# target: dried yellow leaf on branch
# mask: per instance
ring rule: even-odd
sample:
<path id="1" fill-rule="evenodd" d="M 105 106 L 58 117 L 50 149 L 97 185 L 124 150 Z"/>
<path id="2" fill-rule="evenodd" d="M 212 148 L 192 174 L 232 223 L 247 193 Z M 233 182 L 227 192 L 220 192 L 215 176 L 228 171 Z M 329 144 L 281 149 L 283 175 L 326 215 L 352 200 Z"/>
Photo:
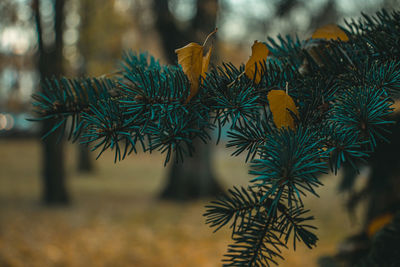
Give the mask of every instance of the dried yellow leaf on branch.
<path id="1" fill-rule="evenodd" d="M 339 40 L 340 38 L 340 40 L 345 42 L 349 40 L 349 39 L 345 32 L 341 29 L 335 24 L 329 24 L 319 28 L 313 33 L 312 38 L 313 39 Z"/>
<path id="2" fill-rule="evenodd" d="M 394 101 L 390 107 L 391 108 L 393 109 L 394 114 L 399 114 L 400 112 L 400 100 L 394 100 Z"/>
<path id="3" fill-rule="evenodd" d="M 186 101 L 187 104 L 193 96 L 197 95 L 200 84 L 199 79 L 201 75 L 204 79 L 206 75 L 205 74 L 208 68 L 209 63 L 211 55 L 212 47 L 210 47 L 206 55 L 203 57 L 204 46 L 209 37 L 217 31 L 217 29 L 211 33 L 207 36 L 206 40 L 202 46 L 196 43 L 191 43 L 181 48 L 174 50 L 178 57 L 178 62 L 182 67 L 183 71 L 188 78 L 190 82 L 190 93 Z"/>
<path id="4" fill-rule="evenodd" d="M 255 41 L 252 47 L 252 54 L 247 62 L 245 66 L 245 74 L 248 78 L 253 80 L 257 83 L 261 82 L 262 68 L 263 62 L 266 60 L 269 53 L 269 51 L 267 47 L 264 43 L 256 41 Z M 257 71 L 256 73 L 256 69 L 257 67 Z"/>
<path id="5" fill-rule="evenodd" d="M 386 213 L 375 218 L 371 221 L 367 227 L 367 235 L 370 237 L 374 236 L 376 233 L 388 224 L 393 220 L 394 215 L 389 213 Z"/>
<path id="6" fill-rule="evenodd" d="M 273 117 L 273 120 L 277 128 L 286 127 L 293 129 L 295 128 L 294 118 L 292 116 L 291 112 L 297 116 L 299 115 L 297 108 L 293 100 L 285 91 L 279 90 L 271 90 L 267 96 L 269 104 L 269 107 Z"/>
<path id="7" fill-rule="evenodd" d="M 183 71 L 189 79 L 190 85 L 190 95 L 186 101 L 188 102 L 193 96 L 197 94 L 199 86 L 199 78 L 202 73 L 203 57 L 203 46 L 196 43 L 189 43 L 189 44 L 179 49 L 176 49 L 175 51 L 178 57 L 178 62 L 182 67 Z"/>

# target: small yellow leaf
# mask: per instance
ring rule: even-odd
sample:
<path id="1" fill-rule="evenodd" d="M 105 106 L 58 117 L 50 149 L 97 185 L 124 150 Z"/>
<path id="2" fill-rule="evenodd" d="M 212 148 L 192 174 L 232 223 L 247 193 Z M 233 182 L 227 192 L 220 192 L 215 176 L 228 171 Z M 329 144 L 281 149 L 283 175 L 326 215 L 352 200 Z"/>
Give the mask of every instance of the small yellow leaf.
<path id="1" fill-rule="evenodd" d="M 374 218 L 371 222 L 370 222 L 367 228 L 367 235 L 370 237 L 374 236 L 375 234 L 376 233 L 389 223 L 391 222 L 393 218 L 393 214 L 387 213 Z"/>
<path id="2" fill-rule="evenodd" d="M 294 119 L 291 114 L 290 111 L 294 113 L 297 117 L 299 115 L 297 108 L 292 98 L 282 90 L 271 90 L 267 96 L 269 103 L 269 107 L 271 112 L 273 116 L 273 120 L 277 128 L 285 127 L 289 127 L 293 130 L 295 128 Z"/>
<path id="3" fill-rule="evenodd" d="M 329 24 L 317 29 L 312 35 L 312 39 L 322 39 L 331 40 L 329 39 L 336 40 L 340 40 L 345 42 L 349 40 L 349 39 L 345 32 L 341 29 L 335 24 Z"/>
<path id="4" fill-rule="evenodd" d="M 175 50 L 178 57 L 178 62 L 182 67 L 183 71 L 189 79 L 190 83 L 190 94 L 186 102 L 188 102 L 193 96 L 197 94 L 199 86 L 199 78 L 202 73 L 203 57 L 203 46 L 196 43 L 189 43 L 189 44 L 181 48 Z"/>
<path id="5" fill-rule="evenodd" d="M 245 72 L 246 76 L 250 79 L 254 79 L 257 84 L 261 81 L 261 74 L 262 62 L 266 60 L 269 53 L 269 51 L 267 47 L 264 43 L 256 41 L 255 41 L 252 47 L 252 54 L 247 62 L 245 66 Z M 256 65 L 257 67 L 257 74 L 256 71 Z"/>
<path id="6" fill-rule="evenodd" d="M 399 100 L 395 100 L 393 104 L 390 106 L 393 110 L 393 111 L 395 114 L 399 114 L 400 112 L 400 102 Z"/>
<path id="7" fill-rule="evenodd" d="M 186 100 L 186 104 L 193 97 L 198 93 L 199 85 L 199 81 L 200 75 L 204 80 L 207 71 L 211 55 L 212 48 L 211 46 L 207 53 L 203 58 L 203 50 L 206 43 L 209 38 L 218 31 L 216 29 L 208 35 L 203 45 L 200 45 L 196 43 L 191 43 L 181 48 L 174 50 L 178 57 L 178 62 L 182 67 L 183 71 L 188 78 L 190 82 L 190 94 Z"/>

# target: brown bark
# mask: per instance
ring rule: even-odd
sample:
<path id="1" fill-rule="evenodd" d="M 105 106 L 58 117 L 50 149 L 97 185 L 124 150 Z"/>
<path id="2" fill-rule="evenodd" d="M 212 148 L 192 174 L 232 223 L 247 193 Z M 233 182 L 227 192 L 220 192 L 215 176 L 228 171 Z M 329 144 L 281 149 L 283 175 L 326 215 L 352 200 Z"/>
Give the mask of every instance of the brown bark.
<path id="1" fill-rule="evenodd" d="M 65 181 L 64 156 L 64 148 L 63 141 L 57 139 L 61 132 L 57 131 L 42 142 L 43 164 L 42 168 L 43 174 L 43 185 L 42 198 L 44 203 L 49 205 L 58 204 L 68 204 L 69 198 Z M 34 0 L 33 5 L 37 29 L 38 41 L 38 67 L 42 81 L 48 77 L 62 75 L 62 68 L 63 24 L 64 18 L 63 14 L 64 0 L 54 0 L 54 23 L 55 41 L 53 47 L 44 47 L 42 36 L 41 18 L 39 10 L 40 0 Z M 53 127 L 54 122 L 50 121 L 45 121 L 42 126 L 42 133 L 46 132 Z"/>
<path id="2" fill-rule="evenodd" d="M 198 198 L 215 196 L 223 190 L 215 177 L 212 166 L 211 150 L 210 146 L 204 144 L 199 141 L 195 141 L 195 152 L 193 157 L 186 156 L 183 163 L 177 163 L 175 160 L 170 164 L 165 187 L 161 194 L 161 198 L 175 200 L 199 199 Z M 162 40 L 165 56 L 170 64 L 176 63 L 177 59 L 174 50 L 185 45 L 190 42 L 196 41 L 202 43 L 207 34 L 215 29 L 218 6 L 218 0 L 211 0 L 197 1 L 197 13 L 186 28 L 182 30 L 178 26 L 175 18 L 168 9 L 168 1 L 162 0 L 155 0 L 153 10 L 156 17 L 156 26 Z"/>
<path id="3" fill-rule="evenodd" d="M 183 163 L 172 162 L 169 171 L 166 185 L 161 194 L 161 198 L 173 200 L 184 200 L 197 199 L 207 197 L 212 197 L 222 192 L 222 189 L 214 174 L 212 162 L 212 152 L 209 145 L 205 145 L 198 140 L 195 144 L 196 151 L 192 157 L 186 157 Z"/>
<path id="4" fill-rule="evenodd" d="M 365 190 L 368 198 L 367 210 L 365 220 L 365 226 L 369 225 L 371 221 L 375 219 L 379 216 L 386 213 L 394 213 L 397 211 L 400 204 L 400 158 L 398 154 L 400 147 L 400 140 L 398 137 L 400 133 L 400 127 L 397 122 L 392 128 L 392 132 L 390 136 L 388 136 L 389 142 L 379 144 L 376 150 L 371 157 L 370 164 L 371 171 L 368 179 L 368 183 Z M 400 118 L 398 115 L 394 120 L 398 122 Z"/>
<path id="5" fill-rule="evenodd" d="M 78 45 L 78 48 L 81 53 L 83 57 L 83 61 L 79 67 L 77 72 L 78 76 L 83 77 L 87 76 L 87 64 L 88 56 L 90 48 L 90 43 L 87 37 L 84 36 L 87 31 L 91 18 L 90 16 L 91 12 L 91 1 L 86 0 L 81 2 L 81 6 L 80 15 L 81 20 L 80 33 Z M 78 144 L 77 147 L 78 160 L 77 164 L 77 168 L 79 172 L 83 172 L 88 173 L 94 171 L 94 164 L 90 149 L 87 145 Z"/>
<path id="6" fill-rule="evenodd" d="M 88 146 L 80 144 L 77 145 L 78 158 L 77 167 L 78 167 L 78 171 L 81 172 L 89 173 L 94 171 L 94 169 L 93 158 L 92 158 L 90 149 Z"/>

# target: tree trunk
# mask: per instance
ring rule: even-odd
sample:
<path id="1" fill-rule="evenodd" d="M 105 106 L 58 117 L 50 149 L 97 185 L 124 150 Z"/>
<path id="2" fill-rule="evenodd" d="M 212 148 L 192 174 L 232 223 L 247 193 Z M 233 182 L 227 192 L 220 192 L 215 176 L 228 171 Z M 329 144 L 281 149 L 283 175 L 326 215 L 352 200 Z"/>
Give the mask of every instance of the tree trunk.
<path id="1" fill-rule="evenodd" d="M 222 192 L 221 186 L 218 183 L 213 171 L 212 160 L 212 153 L 210 146 L 202 143 L 199 139 L 195 144 L 196 151 L 193 156 L 185 158 L 183 163 L 178 163 L 174 160 L 171 164 L 168 174 L 168 177 L 166 185 L 161 195 L 161 198 L 172 200 L 184 200 L 197 199 L 207 197 L 212 197 Z"/>
<path id="2" fill-rule="evenodd" d="M 385 143 L 379 144 L 376 150 L 371 157 L 370 166 L 371 170 L 366 190 L 368 198 L 367 210 L 366 214 L 365 223 L 366 226 L 379 216 L 386 213 L 394 213 L 397 211 L 400 204 L 400 158 L 398 154 L 400 150 L 400 139 L 398 138 L 400 134 L 400 127 L 398 123 L 400 119 L 398 114 L 394 119 L 396 123 L 391 130 L 392 132 L 389 137 L 389 143 Z"/>
<path id="3" fill-rule="evenodd" d="M 81 23 L 80 26 L 80 34 L 78 44 L 78 48 L 82 55 L 83 60 L 78 67 L 77 76 L 83 77 L 87 76 L 87 67 L 88 55 L 91 48 L 89 40 L 87 36 L 85 36 L 87 32 L 91 18 L 90 16 L 91 12 L 91 8 L 95 8 L 91 5 L 94 1 L 83 0 L 85 1 L 81 1 L 80 14 Z M 94 165 L 92 155 L 89 146 L 80 144 L 78 144 L 77 147 L 78 158 L 77 167 L 79 172 L 83 172 L 88 173 L 94 171 Z"/>
<path id="4" fill-rule="evenodd" d="M 93 160 L 91 156 L 91 152 L 89 147 L 85 145 L 79 144 L 77 145 L 78 155 L 78 171 L 81 172 L 90 173 L 88 172 L 93 172 L 94 168 L 93 164 Z"/>
<path id="5" fill-rule="evenodd" d="M 174 160 L 170 165 L 166 185 L 161 194 L 161 198 L 172 200 L 184 200 L 215 196 L 223 191 L 214 174 L 211 163 L 211 151 L 210 146 L 199 141 L 195 141 L 195 151 L 193 157 L 186 157 L 183 163 L 178 163 Z M 199 39 L 204 37 L 215 28 L 218 5 L 217 0 L 211 0 L 197 1 L 197 12 L 190 25 L 186 30 L 182 30 L 176 24 L 175 18 L 168 8 L 168 1 L 162 0 L 154 0 L 154 11 L 156 19 L 156 26 L 162 40 L 165 56 L 170 64 L 176 63 L 177 59 L 174 50 L 185 45 L 190 42 L 197 41 L 202 41 Z"/>
<path id="6" fill-rule="evenodd" d="M 69 200 L 65 182 L 64 155 L 64 148 L 63 141 L 58 138 L 60 132 L 57 131 L 44 140 L 42 144 L 43 148 L 43 160 L 42 164 L 43 176 L 43 185 L 42 198 L 45 204 L 51 205 L 56 204 L 67 204 Z M 38 43 L 38 67 L 42 81 L 47 77 L 62 75 L 62 68 L 63 24 L 64 18 L 63 14 L 64 0 L 53 0 L 54 8 L 54 23 L 55 43 L 50 47 L 44 47 L 42 36 L 41 18 L 39 10 L 40 0 L 35 0 L 33 4 L 37 29 Z M 47 132 L 55 124 L 51 121 L 45 121 L 42 127 L 42 133 Z"/>
<path id="7" fill-rule="evenodd" d="M 43 202 L 47 205 L 61 205 L 69 203 L 69 196 L 66 187 L 65 179 L 64 158 L 64 144 L 63 140 L 59 141 L 58 139 L 59 131 L 52 134 L 43 141 L 43 161 L 42 165 L 43 173 L 43 185 L 42 198 Z M 44 123 L 43 124 L 43 131 L 46 132 L 55 124 L 49 121 Z"/>

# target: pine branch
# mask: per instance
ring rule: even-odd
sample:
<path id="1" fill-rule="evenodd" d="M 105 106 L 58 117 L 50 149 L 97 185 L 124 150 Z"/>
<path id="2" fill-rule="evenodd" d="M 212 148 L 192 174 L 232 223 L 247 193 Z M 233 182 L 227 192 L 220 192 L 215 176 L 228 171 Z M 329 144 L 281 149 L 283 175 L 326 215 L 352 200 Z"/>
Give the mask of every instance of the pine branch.
<path id="1" fill-rule="evenodd" d="M 44 138 L 62 126 L 64 129 L 69 118 L 72 120 L 69 132 L 69 140 L 71 137 L 75 141 L 81 134 L 84 127 L 84 123 L 81 117 L 82 112 L 89 112 L 89 105 L 97 105 L 97 103 L 112 98 L 116 87 L 115 82 L 109 79 L 98 79 L 94 78 L 80 79 L 68 79 L 64 78 L 58 79 L 55 78 L 51 79 L 47 79 L 42 85 L 43 90 L 33 96 L 33 105 L 35 108 L 36 117 L 30 120 L 36 121 L 51 120 L 55 121 L 54 127 L 42 137 Z"/>
<path id="2" fill-rule="evenodd" d="M 233 237 L 234 244 L 229 245 L 227 254 L 225 254 L 224 262 L 223 266 L 270 266 L 271 262 L 277 264 L 274 258 L 283 258 L 280 254 L 281 252 L 280 247 L 286 247 L 279 238 L 278 230 L 271 227 L 273 225 L 270 218 L 267 218 L 265 213 L 257 213 L 248 224 L 248 226 L 241 231 L 235 233 Z"/>
<path id="3" fill-rule="evenodd" d="M 390 117 L 393 101 L 400 97 L 400 11 L 389 13 L 384 10 L 373 16 L 364 15 L 360 20 L 347 22 L 344 29 L 349 41 L 313 39 L 301 41 L 296 38 L 278 36 L 277 42 L 269 37 L 266 44 L 270 51 L 268 59 L 257 66 L 256 72 L 261 71 L 261 80 L 257 82 L 244 74 L 244 66 L 236 67 L 229 63 L 225 63 L 209 72 L 205 78 L 201 78 L 199 92 L 187 103 L 191 84 L 180 66 L 164 66 L 148 55 L 129 52 L 124 55 L 117 75 L 111 79 L 52 79 L 45 82 L 43 92 L 33 96 L 37 114 L 36 120 L 53 120 L 56 124 L 46 135 L 50 134 L 60 127 L 66 127 L 68 119 L 72 120 L 69 136 L 75 140 L 81 137 L 84 143 L 94 144 L 93 149 L 99 149 L 99 156 L 107 149 L 115 149 L 115 160 L 120 160 L 132 152 L 136 152 L 139 143 L 144 151 L 158 150 L 166 154 L 166 164 L 175 152 L 179 161 L 194 152 L 193 139 L 198 138 L 207 143 L 210 138 L 209 131 L 215 128 L 230 127 L 227 146 L 236 148 L 232 155 L 247 153 L 246 161 L 251 160 L 251 175 L 255 175 L 250 189 L 235 188 L 206 207 L 206 222 L 217 229 L 230 224 L 234 243 L 230 245 L 224 261 L 226 266 L 268 266 L 280 257 L 280 248 L 285 247 L 292 238 L 294 248 L 298 240 L 312 248 L 318 239 L 311 231 L 314 227 L 307 223 L 314 218 L 307 215 L 301 199 L 308 193 L 317 195 L 315 188 L 321 185 L 318 176 L 330 169 L 336 173 L 345 164 L 357 170 L 357 163 L 366 159 L 379 143 L 388 141 L 386 137 L 393 122 Z M 294 127 L 276 127 L 267 94 L 272 90 L 283 90 L 293 99 L 299 115 L 289 110 L 294 120 Z"/>
<path id="4" fill-rule="evenodd" d="M 269 198 L 273 198 L 274 202 L 268 213 L 273 213 L 276 206 L 281 200 L 285 199 L 289 208 L 301 205 L 301 195 L 305 196 L 305 190 L 317 196 L 318 196 L 313 188 L 322 185 L 317 179 L 317 175 L 328 172 L 325 162 L 328 158 L 329 150 L 323 149 L 323 144 L 317 138 L 318 135 L 300 127 L 295 131 L 285 129 L 277 131 L 269 136 L 264 146 L 260 148 L 260 159 L 256 159 L 252 162 L 250 174 L 257 176 L 251 180 L 257 186 L 268 186 L 269 188 L 264 195 L 262 199 Z"/>

